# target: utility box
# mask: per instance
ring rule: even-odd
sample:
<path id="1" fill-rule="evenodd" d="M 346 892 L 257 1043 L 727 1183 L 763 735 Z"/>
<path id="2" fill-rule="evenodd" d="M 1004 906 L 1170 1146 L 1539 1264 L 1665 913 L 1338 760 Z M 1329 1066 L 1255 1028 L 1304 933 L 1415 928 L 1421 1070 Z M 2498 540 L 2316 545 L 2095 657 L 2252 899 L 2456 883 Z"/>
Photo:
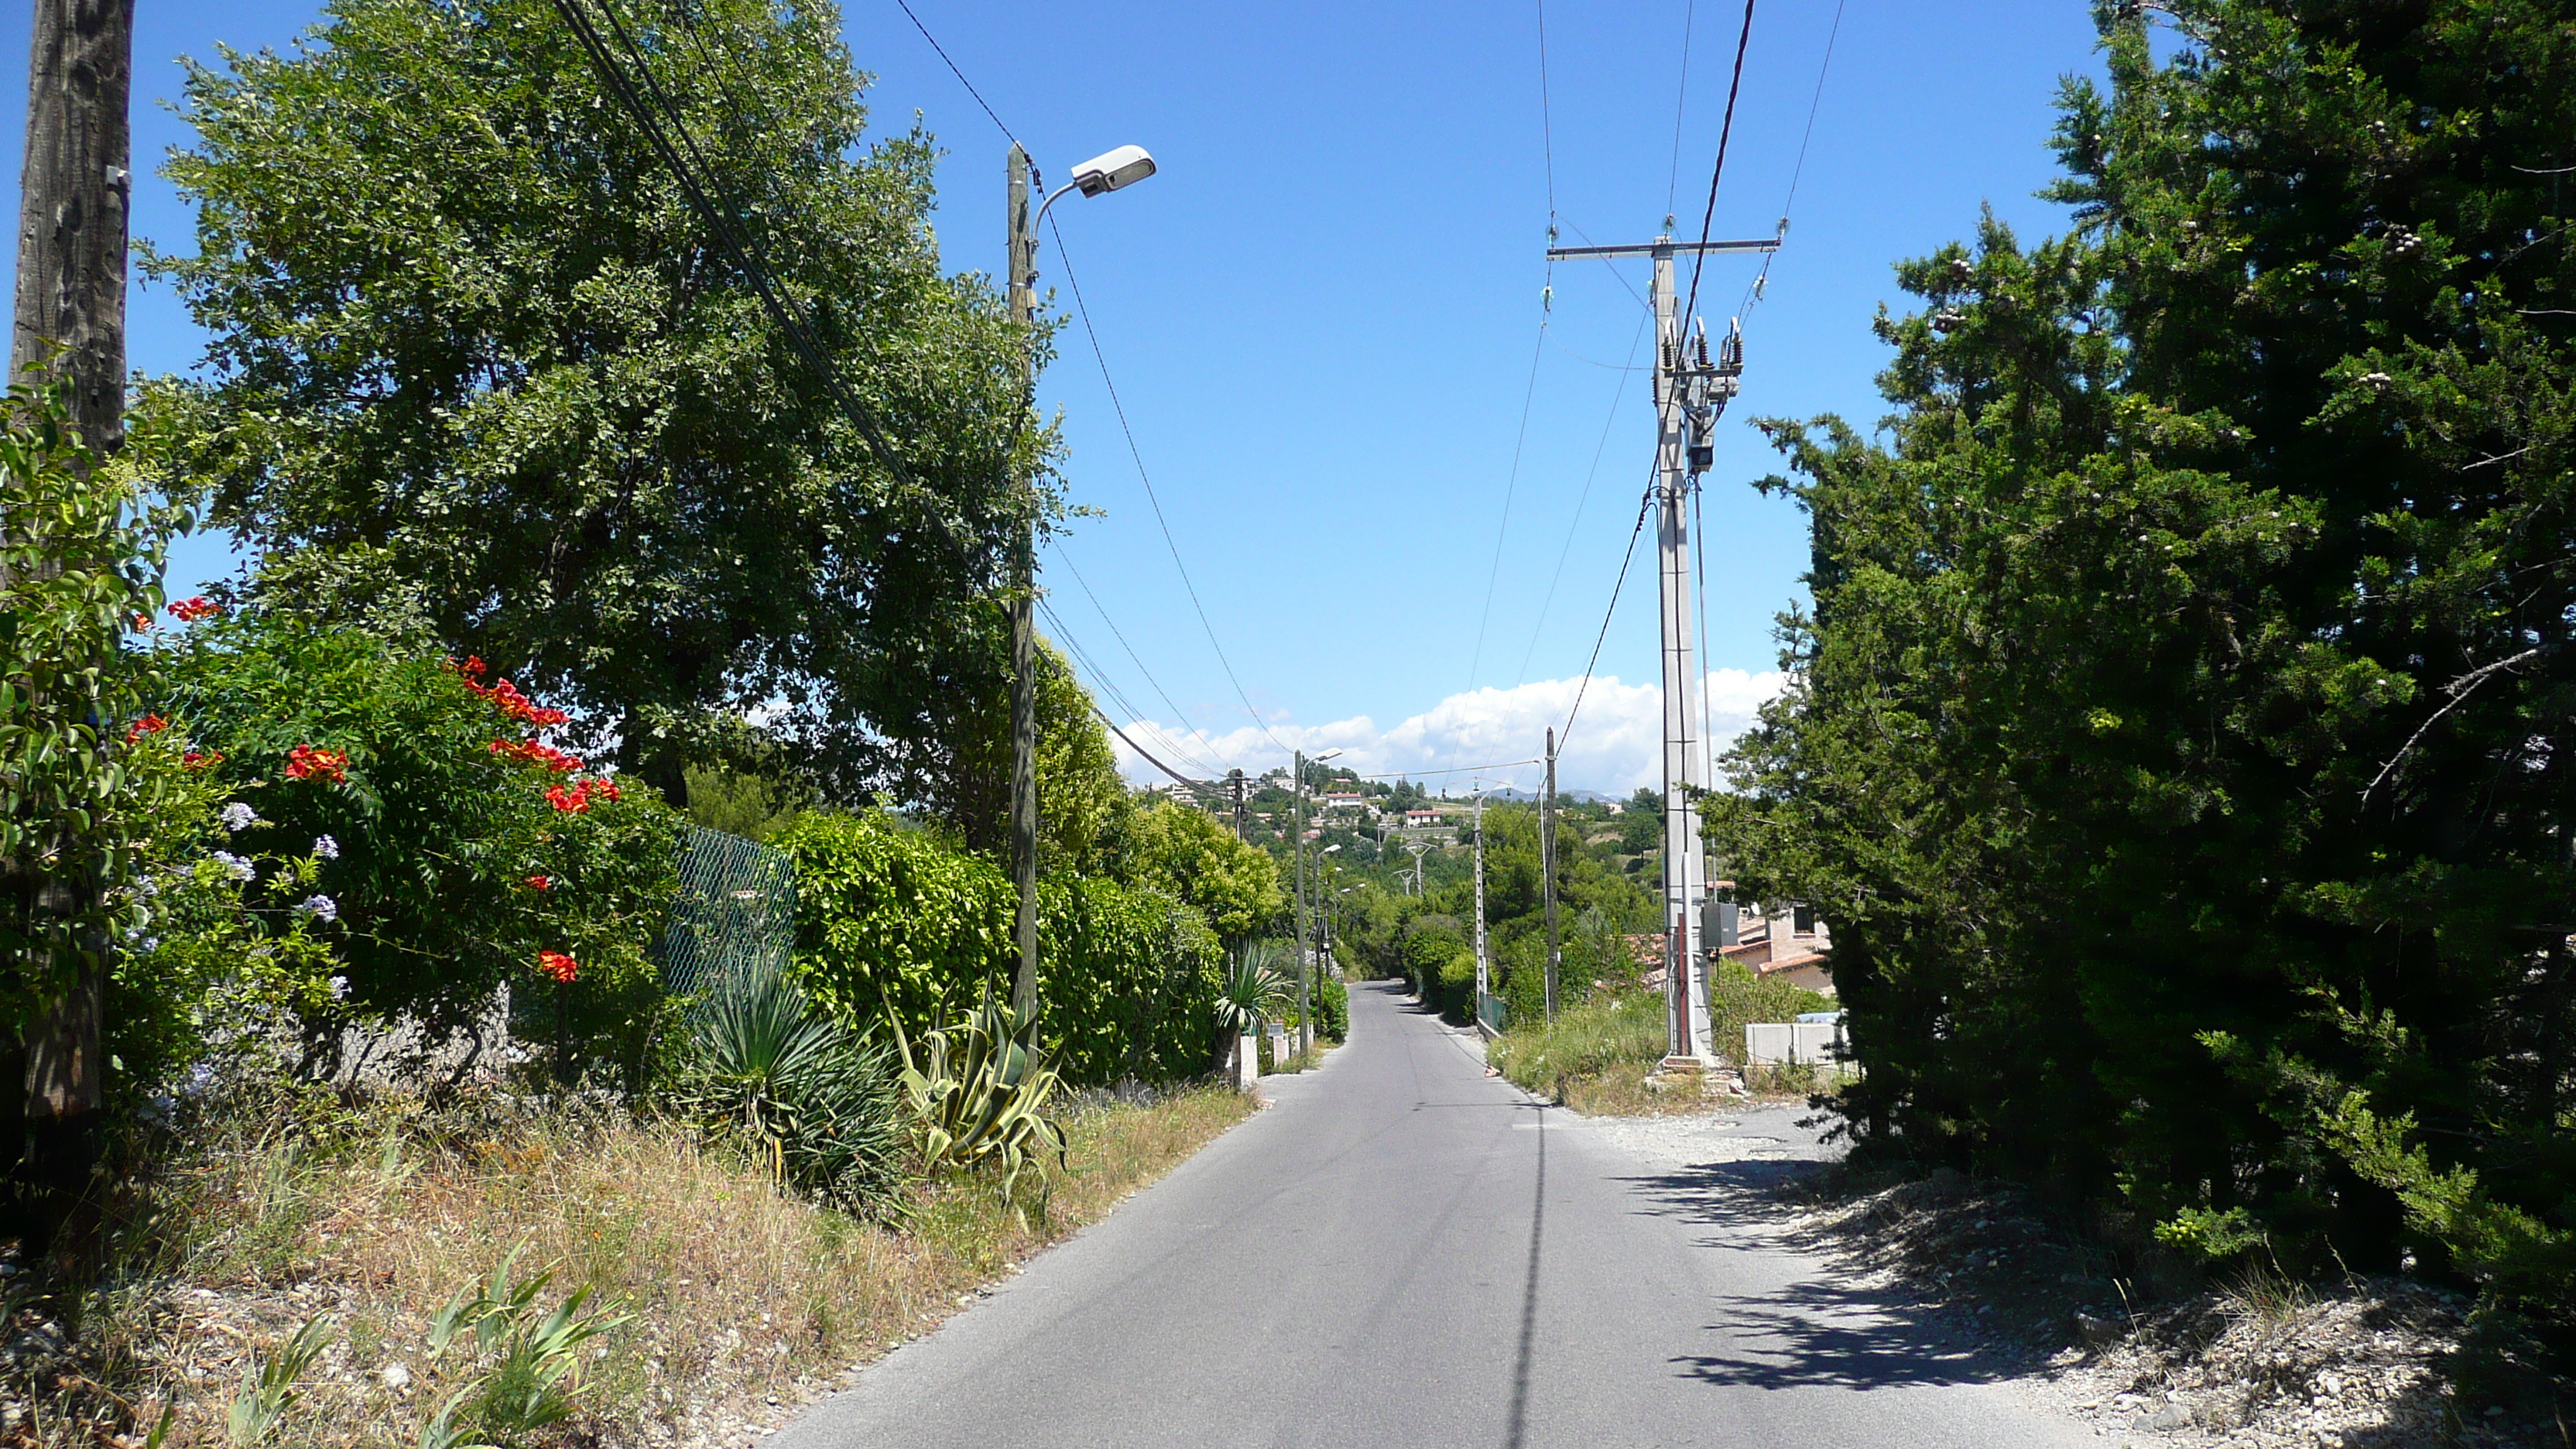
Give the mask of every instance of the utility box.
<path id="1" fill-rule="evenodd" d="M 1842 1025 L 1838 1019 L 1821 1021 L 1805 1020 L 1787 1023 L 1748 1023 L 1745 1028 L 1746 1065 L 1829 1064 L 1842 1060 Z"/>

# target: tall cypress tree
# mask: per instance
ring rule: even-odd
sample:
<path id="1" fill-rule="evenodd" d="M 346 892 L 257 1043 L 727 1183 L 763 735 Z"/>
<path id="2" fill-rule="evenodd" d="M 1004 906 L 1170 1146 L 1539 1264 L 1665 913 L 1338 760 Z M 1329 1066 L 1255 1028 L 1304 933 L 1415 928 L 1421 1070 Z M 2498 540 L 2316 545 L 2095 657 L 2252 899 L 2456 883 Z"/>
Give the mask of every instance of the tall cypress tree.
<path id="1" fill-rule="evenodd" d="M 1814 612 L 1788 634 L 1797 683 L 1735 757 L 1746 798 L 1713 818 L 1748 887 L 1814 898 L 1835 925 L 1838 975 L 1871 1076 L 1846 1099 L 1863 1139 L 2121 1200 L 2171 1241 L 2222 1255 L 2263 1239 L 2287 1261 L 2392 1267 L 2405 1249 L 2531 1304 L 2576 1272 L 2558 1213 L 2576 1196 L 2576 1139 L 2562 1129 L 2571 1052 L 2571 716 L 2576 716 L 2576 461 L 2575 26 L 2562 3 L 2191 3 L 2099 13 L 2111 84 L 2067 83 L 2056 140 L 2077 225 L 2069 237 L 2025 248 L 2001 225 L 1898 271 L 1924 310 L 1882 322 L 1895 431 L 1880 448 L 1833 420 L 1771 424 L 1815 522 Z"/>

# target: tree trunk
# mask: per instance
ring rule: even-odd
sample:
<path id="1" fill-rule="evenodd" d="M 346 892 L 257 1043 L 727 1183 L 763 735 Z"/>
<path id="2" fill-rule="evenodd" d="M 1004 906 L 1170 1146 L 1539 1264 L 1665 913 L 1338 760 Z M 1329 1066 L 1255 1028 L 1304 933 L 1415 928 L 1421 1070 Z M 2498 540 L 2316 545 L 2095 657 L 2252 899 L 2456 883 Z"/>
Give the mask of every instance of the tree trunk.
<path id="1" fill-rule="evenodd" d="M 132 0 L 35 0 L 11 361 L 13 380 L 40 366 L 65 385 L 70 413 L 89 447 L 103 455 L 122 443 L 125 261 L 127 246 Z M 99 1155 L 103 1076 L 101 1032 L 106 963 L 105 942 L 81 941 L 77 964 L 35 959 L 11 964 L 41 981 L 70 981 L 25 1022 L 19 1054 L 23 1067 L 23 1128 L 0 1148 L 14 1148 L 22 1236 L 31 1254 L 40 1252 L 83 1192 Z M 0 862 L 0 869 L 23 883 L 11 894 L 41 919 L 79 914 L 98 885 L 52 873 L 32 882 L 22 862 Z"/>

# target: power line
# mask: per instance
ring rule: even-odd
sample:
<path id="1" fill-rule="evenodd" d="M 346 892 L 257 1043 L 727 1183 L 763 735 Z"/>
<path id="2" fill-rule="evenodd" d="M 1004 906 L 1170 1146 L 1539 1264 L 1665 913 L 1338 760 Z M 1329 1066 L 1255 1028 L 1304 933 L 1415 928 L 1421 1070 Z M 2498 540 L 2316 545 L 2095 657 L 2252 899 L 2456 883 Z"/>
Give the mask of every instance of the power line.
<path id="1" fill-rule="evenodd" d="M 1480 673 L 1482 648 L 1491 626 L 1494 593 L 1498 585 L 1500 564 L 1508 537 L 1508 527 L 1517 486 L 1517 477 L 1525 452 L 1527 428 L 1534 406 L 1535 386 L 1548 336 L 1549 314 L 1552 308 L 1553 256 L 1543 262 L 1542 302 L 1506 486 L 1475 644 L 1472 648 L 1467 690 L 1474 691 Z M 1559 237 L 1553 191 L 1552 124 L 1544 24 L 1544 0 L 1537 0 L 1536 6 L 1542 118 L 1543 152 L 1549 222 L 1547 234 L 1549 252 Z"/>
<path id="2" fill-rule="evenodd" d="M 1487 763 L 1479 765 L 1437 769 L 1362 774 L 1354 772 L 1351 778 L 1363 780 L 1374 779 L 1408 779 L 1442 774 L 1467 773 L 1525 767 L 1544 763 L 1539 758 L 1516 761 Z"/>
<path id="3" fill-rule="evenodd" d="M 1668 170 L 1667 218 L 1671 214 L 1677 189 L 1678 163 L 1686 106 L 1688 74 L 1695 20 L 1695 0 L 1688 0 L 1686 6 L 1684 40 L 1682 48 L 1671 159 Z"/>
<path id="4" fill-rule="evenodd" d="M 1292 749 L 1276 737 L 1249 698 L 1224 651 L 1188 571 L 1153 486 L 1090 317 L 1073 265 L 1052 217 L 1048 223 L 1059 249 L 1058 255 L 1077 306 L 1077 310 L 1114 411 L 1157 522 L 1200 623 L 1229 680 L 1255 724 L 1274 746 L 1286 752 Z"/>
<path id="5" fill-rule="evenodd" d="M 1738 97 L 1756 0 L 1746 0 L 1732 76 L 1700 236 L 1703 249 L 1708 240 Z M 1704 250 L 1695 254 L 1689 298 L 1680 315 L 1684 328 L 1695 313 L 1696 301 L 1706 254 Z"/>
<path id="6" fill-rule="evenodd" d="M 1819 71 L 1789 187 L 1780 213 L 1784 230 L 1790 214 L 1811 140 L 1843 13 L 1843 0 L 1838 1 Z M 1761 300 L 1762 288 L 1777 252 L 1765 254 L 1760 271 L 1748 287 L 1745 300 L 1739 304 L 1738 314 L 1746 313 Z"/>
<path id="7" fill-rule="evenodd" d="M 713 172 L 612 6 L 602 5 L 608 26 L 634 60 L 650 105 L 590 21 L 581 0 L 555 0 L 555 6 L 587 57 L 679 183 L 691 206 L 747 275 L 766 311 L 854 427 L 877 460 L 916 501 L 937 503 L 937 495 L 917 481 L 867 408 L 849 391 L 809 330 L 801 304 L 791 306 L 755 241 L 737 232 L 723 210 L 715 205 L 692 162 L 711 177 Z M 978 579 L 978 564 L 945 516 L 935 506 L 922 509 L 958 554 L 969 590 L 989 595 L 991 590 Z M 851 332 L 874 361 L 873 347 L 862 330 Z M 663 118 L 679 139 L 677 146 L 662 128 Z"/>
<path id="8" fill-rule="evenodd" d="M 1633 562 L 1637 538 L 1641 535 L 1643 524 L 1654 502 L 1654 493 L 1651 486 L 1642 501 L 1602 623 L 1565 725 L 1559 732 L 1558 744 L 1560 756 L 1568 740 L 1593 674 L 1607 631 L 1624 588 L 1624 583 Z"/>
<path id="9" fill-rule="evenodd" d="M 1138 670 L 1166 706 L 1170 708 L 1177 722 L 1195 738 L 1212 741 L 1212 737 L 1189 720 L 1186 715 L 1146 666 L 1090 587 L 1067 551 L 1060 542 L 1056 546 L 1056 555 L 1075 579 L 1080 588 Z"/>
<path id="10" fill-rule="evenodd" d="M 1094 686 L 1126 712 L 1132 722 L 1142 725 L 1150 718 L 1120 688 L 1110 674 L 1082 644 L 1050 601 L 1041 599 L 1037 606 L 1049 622 L 1052 634 L 1078 661 L 1083 671 L 1090 675 Z M 1164 741 L 1167 750 L 1202 768 L 1207 768 L 1205 760 L 1191 758 L 1191 753 L 1166 735 Z"/>
<path id="11" fill-rule="evenodd" d="M 895 0 L 899 7 L 996 127 L 1015 145 L 1020 145 L 1019 139 L 993 109 L 912 9 L 907 0 Z M 1029 149 L 1021 145 L 1023 152 Z"/>
<path id="12" fill-rule="evenodd" d="M 1278 748 L 1289 749 L 1272 733 L 1240 684 L 1207 616 L 1164 515 L 1135 440 L 1081 292 L 1075 271 L 1058 226 L 1050 215 L 1048 225 L 1077 304 L 1076 308 L 1155 516 L 1196 613 L 1221 665 L 1258 729 Z M 1024 152 L 1028 151 L 911 7 L 907 0 L 896 0 L 899 7 L 1001 134 Z M 1137 656 L 1094 595 L 1091 602 L 1127 649 L 1131 660 Z M 1138 659 L 1138 667 L 1168 706 L 1172 701 Z M 1181 722 L 1195 734 L 1205 735 L 1183 718 Z M 1058 557 L 1070 561 L 1059 546 Z M 1176 705 L 1172 706 L 1176 718 L 1182 714 Z M 1087 584 L 1082 584 L 1086 595 L 1091 595 Z M 1130 711 L 1141 718 L 1143 711 Z"/>
<path id="13" fill-rule="evenodd" d="M 1541 93 L 1543 155 L 1544 172 L 1552 242 L 1556 215 L 1556 207 L 1553 192 L 1552 121 L 1544 19 L 1544 0 L 1535 0 Z"/>
<path id="14" fill-rule="evenodd" d="M 1057 611 L 1041 600 L 1039 607 L 1049 622 L 1052 634 L 1090 676 L 1092 689 L 1120 706 L 1132 724 L 1141 728 L 1151 723 L 1146 713 L 1138 709 L 1075 636 Z M 1159 738 L 1161 747 L 1184 762 L 1211 775 L 1222 773 L 1198 757 L 1157 726 L 1153 731 Z M 1093 709 L 1105 715 L 1094 702 Z"/>
<path id="15" fill-rule="evenodd" d="M 1488 585 L 1471 660 L 1467 689 L 1475 688 L 1481 665 L 1481 650 L 1490 626 L 1494 593 L 1499 581 L 1499 568 L 1507 537 L 1512 505 L 1516 495 L 1517 474 L 1523 457 L 1528 423 L 1531 415 L 1536 382 L 1548 325 L 1543 312 L 1534 346 L 1505 494 L 1498 522 L 1496 543 L 1489 569 Z"/>
<path id="16" fill-rule="evenodd" d="M 1608 438 L 1616 423 L 1619 407 L 1626 395 L 1627 381 L 1624 373 L 1641 369 L 1621 368 L 1622 375 L 1616 388 L 1582 489 L 1546 593 L 1516 678 L 1515 687 L 1526 680 L 1530 661 L 1533 657 L 1562 578 L 1589 495 L 1595 485 Z M 1650 315 L 1641 315 L 1628 356 L 1631 364 Z"/>
<path id="17" fill-rule="evenodd" d="M 1135 753 L 1164 774 L 1179 783 L 1197 790 L 1214 789 L 1213 782 L 1195 780 L 1181 774 L 1139 746 L 1094 703 L 1094 714 L 1124 743 Z"/>

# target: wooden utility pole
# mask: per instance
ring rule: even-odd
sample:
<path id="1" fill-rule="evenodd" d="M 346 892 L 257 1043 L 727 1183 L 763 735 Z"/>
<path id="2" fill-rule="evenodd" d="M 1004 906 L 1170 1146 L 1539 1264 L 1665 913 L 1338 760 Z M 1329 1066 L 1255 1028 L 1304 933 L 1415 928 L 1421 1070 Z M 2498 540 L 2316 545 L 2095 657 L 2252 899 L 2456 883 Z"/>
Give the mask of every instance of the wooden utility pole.
<path id="1" fill-rule="evenodd" d="M 51 372 L 69 386 L 71 414 L 92 450 L 110 452 L 122 441 L 130 92 L 133 0 L 35 0 L 10 372 L 13 383 L 63 348 Z"/>
<path id="2" fill-rule="evenodd" d="M 1544 1009 L 1547 1022 L 1553 1023 L 1557 1015 L 1560 966 L 1560 954 L 1555 857 L 1556 779 L 1556 732 L 1552 726 L 1546 730 L 1545 772 L 1540 823 L 1543 897 L 1547 955 L 1545 973 Z"/>
<path id="3" fill-rule="evenodd" d="M 1012 773 L 1010 791 L 1011 867 L 1016 890 L 1015 935 L 1018 957 L 1012 1001 L 1015 1017 L 1024 1027 L 1034 1021 L 1038 1007 L 1036 709 L 1034 616 L 1034 505 L 1016 535 L 1010 606 Z M 1022 339 L 1023 394 L 1033 389 L 1033 357 L 1026 345 L 1034 324 L 1036 241 L 1030 201 L 1031 165 L 1027 153 L 1015 143 L 1009 151 L 1007 217 L 1010 315 Z M 1034 408 L 1033 394 L 1024 403 Z"/>
<path id="4" fill-rule="evenodd" d="M 1301 750 L 1292 751 L 1292 769 L 1295 888 L 1294 895 L 1297 939 L 1298 1005 L 1301 1033 L 1310 1033 L 1309 993 L 1310 942 L 1307 897 L 1307 865 L 1305 843 L 1306 827 L 1304 757 Z"/>
<path id="5" fill-rule="evenodd" d="M 13 383 L 38 366 L 65 386 L 71 415 L 88 447 L 104 455 L 123 441 L 125 259 L 128 237 L 132 0 L 34 0 L 28 116 L 10 364 Z M 11 1154 L 28 1247 L 38 1249 L 83 1189 L 98 1152 L 103 1087 L 102 1034 L 105 958 L 101 943 L 83 950 L 67 990 L 32 1013 L 22 1039 L 0 1041 L 0 1113 L 0 1150 Z M 35 873 L 16 861 L 0 862 L 0 875 L 30 918 L 76 916 L 94 885 Z M 58 963 L 41 957 L 13 963 L 18 972 L 58 980 Z"/>

